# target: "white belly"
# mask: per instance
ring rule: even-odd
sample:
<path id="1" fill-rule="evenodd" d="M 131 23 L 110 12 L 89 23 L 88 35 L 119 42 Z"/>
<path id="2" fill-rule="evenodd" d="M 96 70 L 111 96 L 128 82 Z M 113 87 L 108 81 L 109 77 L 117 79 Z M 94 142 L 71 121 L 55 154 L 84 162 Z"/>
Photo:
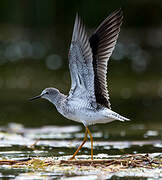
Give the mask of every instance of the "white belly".
<path id="1" fill-rule="evenodd" d="M 91 109 L 75 109 L 75 113 L 67 114 L 69 115 L 65 116 L 67 118 L 74 121 L 82 123 L 86 126 L 98 123 L 107 123 L 112 121 L 116 119 L 108 118 L 109 117 L 105 116 L 105 112 L 106 114 L 108 113 L 107 110 L 95 111 Z"/>
<path id="2" fill-rule="evenodd" d="M 65 117 L 68 119 L 78 122 L 82 123 L 86 126 L 98 123 L 107 123 L 111 122 L 115 120 L 123 121 L 128 119 L 123 117 L 111 110 L 105 107 L 96 108 L 98 107 L 92 107 L 92 104 L 86 103 L 86 101 L 82 99 L 78 98 L 76 101 L 76 98 L 74 102 L 73 100 L 63 105 L 65 106 L 57 106 L 57 110 Z"/>

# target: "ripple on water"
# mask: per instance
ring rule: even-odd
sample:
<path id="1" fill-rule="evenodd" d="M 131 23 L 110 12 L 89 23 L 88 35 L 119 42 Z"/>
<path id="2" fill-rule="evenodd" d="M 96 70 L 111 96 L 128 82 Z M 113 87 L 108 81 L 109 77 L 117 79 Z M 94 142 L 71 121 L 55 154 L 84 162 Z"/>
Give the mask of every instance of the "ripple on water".
<path id="1" fill-rule="evenodd" d="M 39 157 L 41 160 L 45 157 L 54 157 L 59 159 L 69 157 L 64 155 L 71 155 L 74 151 L 81 143 L 84 136 L 81 126 L 45 126 L 38 128 L 25 128 L 23 125 L 11 123 L 8 127 L 0 127 L 0 141 L 1 139 L 0 148 L 0 159 L 17 159 L 26 158 Z M 113 157 L 119 157 L 119 154 L 127 153 L 138 153 L 139 151 L 144 152 L 149 152 L 150 149 L 155 152 L 159 152 L 162 147 L 162 142 L 160 138 L 160 131 L 156 130 L 145 130 L 145 127 L 141 125 L 137 126 L 132 126 L 131 131 L 127 131 L 125 128 L 115 132 L 119 132 L 114 136 L 120 136 L 119 140 L 113 140 L 113 130 L 97 129 L 94 128 L 92 132 L 94 138 L 94 153 L 99 155 L 96 157 L 102 158 L 106 158 L 111 157 L 106 154 L 118 154 L 118 156 Z M 57 178 L 63 175 L 63 173 L 57 172 L 38 172 L 30 173 L 26 172 L 17 170 L 18 176 L 14 176 L 14 172 L 9 174 L 13 174 L 11 178 L 20 179 L 34 179 L 32 178 L 42 179 L 46 177 L 46 179 Z M 77 156 L 80 158 L 89 158 L 90 151 L 91 145 L 89 138 L 81 152 L 81 154 L 87 154 L 83 156 Z M 130 135 L 136 131 L 136 127 L 140 131 L 142 135 L 140 140 L 127 140 Z M 97 177 L 95 176 L 90 176 L 93 174 L 87 174 L 86 178 Z M 32 144 L 36 142 L 38 140 L 35 147 L 31 147 Z M 121 173 L 116 175 L 123 177 L 123 174 Z M 148 137 L 155 137 L 145 139 L 144 135 Z M 78 172 L 73 172 L 78 175 L 77 180 L 79 176 Z M 106 176 L 107 180 L 110 177 Z M 4 177 L 2 173 L 0 176 Z M 120 139 L 124 136 L 123 140 Z M 100 154 L 104 152 L 105 154 Z M 123 149 L 127 149 L 123 151 Z"/>

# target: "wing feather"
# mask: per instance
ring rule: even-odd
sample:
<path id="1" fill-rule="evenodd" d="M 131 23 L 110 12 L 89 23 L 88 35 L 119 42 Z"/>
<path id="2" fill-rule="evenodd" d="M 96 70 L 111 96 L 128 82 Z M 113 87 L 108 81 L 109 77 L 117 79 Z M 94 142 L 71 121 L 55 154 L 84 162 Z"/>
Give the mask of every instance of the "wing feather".
<path id="1" fill-rule="evenodd" d="M 80 97 L 86 96 L 85 100 L 89 99 L 89 101 L 96 101 L 95 97 L 94 86 L 94 77 L 93 64 L 92 51 L 90 46 L 89 39 L 86 33 L 85 28 L 81 20 L 77 14 L 76 16 L 73 33 L 72 38 L 72 40 L 69 53 L 69 65 L 71 76 L 72 83 L 71 88 L 69 95 L 71 97 Z"/>
<path id="2" fill-rule="evenodd" d="M 120 25 L 121 27 L 123 17 L 121 9 L 115 11 L 103 21 L 92 35 L 89 40 L 93 55 L 93 59 L 94 79 L 94 84 L 95 92 L 96 102 L 108 108 L 110 108 L 109 96 L 107 88 L 106 75 L 107 77 L 107 64 L 110 57 L 115 47 L 119 32 L 120 32 Z"/>

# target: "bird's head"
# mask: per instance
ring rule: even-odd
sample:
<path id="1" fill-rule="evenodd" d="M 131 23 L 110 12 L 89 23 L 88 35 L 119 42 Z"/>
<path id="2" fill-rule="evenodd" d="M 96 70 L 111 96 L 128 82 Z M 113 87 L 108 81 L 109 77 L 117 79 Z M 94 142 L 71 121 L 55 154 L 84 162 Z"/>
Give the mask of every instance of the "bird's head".
<path id="1" fill-rule="evenodd" d="M 54 100 L 59 93 L 59 90 L 55 88 L 47 88 L 45 89 L 44 89 L 40 95 L 34 97 L 29 99 L 30 101 L 31 99 L 31 101 L 39 98 L 43 98 L 48 100 L 52 102 L 52 100 Z"/>

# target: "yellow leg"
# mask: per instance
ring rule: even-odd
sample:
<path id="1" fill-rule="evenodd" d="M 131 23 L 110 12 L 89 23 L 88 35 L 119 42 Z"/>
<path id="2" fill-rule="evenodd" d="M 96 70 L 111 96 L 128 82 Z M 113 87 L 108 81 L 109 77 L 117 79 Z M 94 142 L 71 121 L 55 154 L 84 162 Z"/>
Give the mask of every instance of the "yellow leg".
<path id="1" fill-rule="evenodd" d="M 69 160 L 73 160 L 79 151 L 85 143 L 87 140 L 88 129 L 89 130 L 86 126 L 85 136 L 82 143 L 78 148 L 73 155 Z"/>
<path id="2" fill-rule="evenodd" d="M 88 128 L 87 126 L 86 128 L 88 133 L 90 137 L 91 145 L 91 160 L 93 160 L 93 138 L 91 133 L 89 129 Z"/>

